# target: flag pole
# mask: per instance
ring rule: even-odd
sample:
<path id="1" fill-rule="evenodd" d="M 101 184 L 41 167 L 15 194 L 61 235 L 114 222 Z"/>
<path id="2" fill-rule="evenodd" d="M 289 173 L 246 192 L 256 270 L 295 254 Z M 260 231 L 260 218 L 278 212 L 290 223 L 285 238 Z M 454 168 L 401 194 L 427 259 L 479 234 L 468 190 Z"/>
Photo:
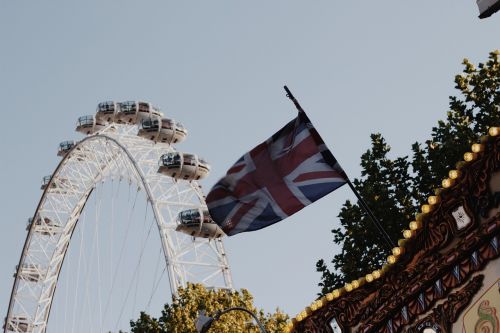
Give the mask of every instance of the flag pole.
<path id="1" fill-rule="evenodd" d="M 382 235 L 387 243 L 391 249 L 396 246 L 394 241 L 390 237 L 379 221 L 373 213 L 366 202 L 361 196 L 354 186 L 346 174 L 345 178 L 348 185 L 357 198 L 360 205 L 368 215 L 370 219 L 375 226 Z M 285 84 L 284 88 L 286 92 L 286 96 L 292 101 L 299 112 L 303 112 L 305 115 L 305 112 L 299 103 L 293 95 L 287 86 Z"/>

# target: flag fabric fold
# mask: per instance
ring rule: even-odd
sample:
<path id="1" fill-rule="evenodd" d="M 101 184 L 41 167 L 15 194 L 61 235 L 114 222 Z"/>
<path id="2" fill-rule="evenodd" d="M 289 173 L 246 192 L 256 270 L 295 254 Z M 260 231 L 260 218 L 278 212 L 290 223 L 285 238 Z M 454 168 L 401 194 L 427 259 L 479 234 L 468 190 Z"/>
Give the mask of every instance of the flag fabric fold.
<path id="1" fill-rule="evenodd" d="M 266 227 L 282 220 L 312 203 L 346 183 L 346 175 L 317 132 L 304 112 L 299 112 L 298 116 L 267 140 L 244 155 L 228 170 L 226 175 L 216 183 L 209 193 L 206 201 L 212 218 L 224 231 L 228 235 L 234 235 L 238 233 L 257 230 Z"/>

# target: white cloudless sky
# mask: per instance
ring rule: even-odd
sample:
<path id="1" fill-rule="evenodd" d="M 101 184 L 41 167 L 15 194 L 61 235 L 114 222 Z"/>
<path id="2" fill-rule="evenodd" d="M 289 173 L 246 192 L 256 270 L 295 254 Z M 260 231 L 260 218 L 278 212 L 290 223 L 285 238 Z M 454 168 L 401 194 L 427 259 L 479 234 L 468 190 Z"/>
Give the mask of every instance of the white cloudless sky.
<path id="1" fill-rule="evenodd" d="M 295 110 L 281 88 L 286 83 L 301 103 L 325 141 L 351 178 L 360 176 L 359 156 L 370 147 L 369 133 L 381 132 L 392 147 L 394 156 L 409 154 L 411 143 L 427 139 L 433 125 L 446 114 L 449 94 L 454 94 L 453 76 L 461 71 L 461 60 L 466 56 L 475 62 L 486 60 L 489 51 L 499 48 L 500 14 L 480 21 L 474 0 L 411 1 L 294 1 L 181 1 L 25 1 L 1 0 L 0 6 L 0 95 L 3 125 L 0 136 L 0 207 L 2 212 L 0 242 L 0 313 L 6 313 L 14 269 L 26 236 L 25 221 L 34 211 L 41 194 L 39 186 L 42 177 L 52 172 L 58 162 L 56 151 L 59 141 L 81 137 L 73 129 L 78 116 L 94 113 L 97 103 L 106 100 L 144 99 L 158 105 L 166 115 L 182 122 L 189 130 L 189 138 L 177 148 L 204 156 L 212 165 L 211 176 L 202 182 L 205 193 L 242 154 L 268 137 L 295 116 Z M 225 240 L 235 286 L 248 289 L 254 294 L 256 305 L 270 312 L 279 307 L 293 316 L 315 299 L 320 276 L 314 269 L 319 258 L 331 259 L 338 249 L 333 245 L 330 230 L 338 225 L 337 215 L 343 202 L 354 197 L 346 188 L 341 188 L 290 218 L 267 229 L 238 235 Z"/>

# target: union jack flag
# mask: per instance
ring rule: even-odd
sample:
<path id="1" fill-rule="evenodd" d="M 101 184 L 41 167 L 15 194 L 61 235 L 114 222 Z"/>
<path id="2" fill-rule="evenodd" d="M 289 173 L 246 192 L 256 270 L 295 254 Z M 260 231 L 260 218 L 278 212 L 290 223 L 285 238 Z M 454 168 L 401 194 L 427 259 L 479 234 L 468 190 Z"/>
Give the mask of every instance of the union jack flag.
<path id="1" fill-rule="evenodd" d="M 228 235 L 261 229 L 282 220 L 329 193 L 346 183 L 346 175 L 317 132 L 304 112 L 299 112 L 298 116 L 267 140 L 244 155 L 229 169 L 227 173 L 211 190 L 207 197 L 207 204 L 212 218 L 224 231 Z"/>

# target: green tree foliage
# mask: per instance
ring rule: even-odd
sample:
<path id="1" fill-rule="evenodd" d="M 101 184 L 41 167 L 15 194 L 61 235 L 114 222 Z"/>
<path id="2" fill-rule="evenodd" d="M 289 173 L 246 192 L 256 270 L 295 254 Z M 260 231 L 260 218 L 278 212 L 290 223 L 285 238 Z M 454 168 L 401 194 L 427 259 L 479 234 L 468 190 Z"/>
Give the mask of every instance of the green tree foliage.
<path id="1" fill-rule="evenodd" d="M 199 284 L 190 284 L 185 288 L 179 289 L 178 294 L 173 300 L 171 304 L 166 304 L 159 319 L 142 312 L 136 321 L 131 321 L 131 333 L 196 333 L 195 323 L 198 316 L 198 312 L 204 310 L 209 316 L 213 316 L 219 311 L 232 307 L 243 307 L 255 313 L 268 332 L 273 333 L 283 332 L 289 317 L 279 310 L 272 314 L 266 314 L 261 310 L 254 308 L 252 295 L 244 288 L 240 291 L 210 290 Z M 261 332 L 249 315 L 240 311 L 233 311 L 221 316 L 219 320 L 215 321 L 208 332 L 227 333 L 245 332 L 256 333 Z"/>
<path id="2" fill-rule="evenodd" d="M 355 179 L 353 183 L 393 240 L 401 239 L 401 231 L 407 227 L 418 208 L 435 189 L 440 187 L 440 182 L 470 148 L 471 144 L 478 142 L 478 137 L 487 133 L 489 126 L 500 126 L 500 51 L 495 51 L 490 53 L 487 63 L 480 63 L 476 68 L 468 59 L 463 60 L 464 71 L 455 77 L 456 88 L 459 92 L 458 96 L 451 96 L 446 119 L 438 122 L 437 126 L 432 128 L 431 138 L 424 143 L 413 143 L 411 156 L 405 156 L 392 159 L 388 157 L 391 148 L 380 134 L 371 134 L 371 148 L 361 156 L 361 179 Z M 329 269 L 323 259 L 316 262 L 317 270 L 322 274 L 320 284 L 321 294 L 325 294 L 371 272 L 382 265 L 389 254 L 390 250 L 380 234 L 362 209 L 356 204 L 346 200 L 339 214 L 341 227 L 332 230 L 334 243 L 342 245 L 342 251 L 331 259 L 333 270 Z"/>

